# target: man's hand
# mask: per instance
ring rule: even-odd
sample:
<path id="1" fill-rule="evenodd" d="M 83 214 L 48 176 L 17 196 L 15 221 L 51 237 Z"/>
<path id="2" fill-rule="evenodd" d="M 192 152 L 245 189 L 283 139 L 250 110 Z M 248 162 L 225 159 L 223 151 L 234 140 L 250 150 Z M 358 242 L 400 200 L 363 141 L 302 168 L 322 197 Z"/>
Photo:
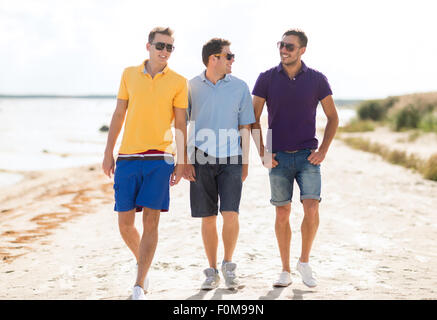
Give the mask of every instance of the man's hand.
<path id="1" fill-rule="evenodd" d="M 276 167 L 278 165 L 278 161 L 275 158 L 276 154 L 274 152 L 273 154 L 265 151 L 263 157 L 261 157 L 261 160 L 263 164 L 263 166 L 269 169 Z"/>
<path id="2" fill-rule="evenodd" d="M 244 182 L 248 175 L 248 164 L 243 164 L 242 167 L 242 182 Z"/>
<path id="3" fill-rule="evenodd" d="M 315 165 L 319 165 L 324 159 L 327 153 L 319 150 L 312 150 L 310 156 L 309 155 L 308 160 L 311 164 Z"/>
<path id="4" fill-rule="evenodd" d="M 104 159 L 102 165 L 102 167 L 104 174 L 111 178 L 111 174 L 114 174 L 115 164 L 113 155 L 106 155 L 105 153 Z"/>
<path id="5" fill-rule="evenodd" d="M 179 182 L 184 175 L 185 167 L 185 165 L 183 164 L 176 164 L 176 165 L 172 174 L 171 173 L 170 182 L 170 186 L 174 186 L 179 183 Z"/>
<path id="6" fill-rule="evenodd" d="M 192 164 L 189 164 L 185 165 L 185 170 L 184 177 L 186 180 L 194 182 L 196 177 L 195 170 L 194 166 Z"/>

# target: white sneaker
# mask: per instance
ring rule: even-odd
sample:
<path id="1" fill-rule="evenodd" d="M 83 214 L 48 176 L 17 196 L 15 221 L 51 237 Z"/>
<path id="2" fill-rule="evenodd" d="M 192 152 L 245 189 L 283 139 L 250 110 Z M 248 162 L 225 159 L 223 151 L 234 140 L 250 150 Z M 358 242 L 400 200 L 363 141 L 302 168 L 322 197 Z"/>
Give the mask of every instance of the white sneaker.
<path id="1" fill-rule="evenodd" d="M 203 271 L 206 277 L 206 278 L 201 287 L 202 290 L 211 290 L 217 288 L 219 284 L 220 280 L 220 278 L 216 269 L 212 268 L 208 268 Z"/>
<path id="2" fill-rule="evenodd" d="M 289 272 L 285 271 L 284 271 L 280 273 L 278 280 L 275 281 L 273 285 L 275 287 L 285 287 L 289 286 L 292 282 L 291 275 Z"/>
<path id="3" fill-rule="evenodd" d="M 143 289 L 139 286 L 135 286 L 133 289 L 132 298 L 132 300 L 146 300 L 146 296 Z"/>
<path id="4" fill-rule="evenodd" d="M 300 274 L 302 278 L 303 283 L 307 286 L 311 288 L 317 286 L 317 282 L 315 278 L 313 277 L 313 273 L 309 263 L 301 263 L 300 260 L 297 263 L 297 270 Z"/>
<path id="5" fill-rule="evenodd" d="M 236 267 L 237 267 L 236 263 L 230 262 L 225 262 L 227 263 L 222 263 L 222 267 L 221 269 L 223 276 L 225 280 L 226 287 L 229 289 L 234 289 L 238 287 L 239 283 L 239 282 L 235 273 Z"/>

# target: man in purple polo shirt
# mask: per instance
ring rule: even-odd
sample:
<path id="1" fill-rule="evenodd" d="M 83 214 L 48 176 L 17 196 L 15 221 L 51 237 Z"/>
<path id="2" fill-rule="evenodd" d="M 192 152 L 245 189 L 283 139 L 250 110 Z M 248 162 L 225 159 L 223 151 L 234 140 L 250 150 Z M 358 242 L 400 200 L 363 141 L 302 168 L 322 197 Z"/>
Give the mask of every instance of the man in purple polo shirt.
<path id="1" fill-rule="evenodd" d="M 285 32 L 278 45 L 281 63 L 259 75 L 252 93 L 256 120 L 252 127 L 252 134 L 260 156 L 265 167 L 269 168 L 269 174 L 271 190 L 271 202 L 276 208 L 275 232 L 282 262 L 282 271 L 273 286 L 285 287 L 291 284 L 290 254 L 291 230 L 289 221 L 294 179 L 300 188 L 300 197 L 304 210 L 304 218 L 301 226 L 302 242 L 301 255 L 297 264 L 297 270 L 301 275 L 303 283 L 314 288 L 317 284 L 309 264 L 310 251 L 319 225 L 319 207 L 321 188 L 320 164 L 324 159 L 338 126 L 338 117 L 331 90 L 326 77 L 321 73 L 306 66 L 300 57 L 305 53 L 308 39 L 303 31 L 292 29 Z M 319 101 L 327 118 L 327 122 L 322 143 L 319 148 L 316 136 L 316 111 Z M 269 130 L 267 136 L 266 151 L 261 134 L 260 118 L 265 102 L 267 105 Z"/>

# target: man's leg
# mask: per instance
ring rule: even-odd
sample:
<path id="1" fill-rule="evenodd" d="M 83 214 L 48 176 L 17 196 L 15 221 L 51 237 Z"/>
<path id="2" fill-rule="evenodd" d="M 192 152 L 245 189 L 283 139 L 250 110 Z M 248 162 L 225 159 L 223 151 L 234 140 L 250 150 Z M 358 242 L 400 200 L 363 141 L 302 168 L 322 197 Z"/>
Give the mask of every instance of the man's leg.
<path id="1" fill-rule="evenodd" d="M 239 286 L 239 281 L 236 275 L 236 270 L 237 264 L 232 261 L 233 254 L 235 249 L 238 237 L 239 231 L 239 226 L 238 213 L 235 211 L 222 211 L 223 220 L 223 224 L 222 237 L 224 245 L 224 259 L 221 268 L 223 276 L 225 280 L 226 287 L 229 289 L 235 289 Z"/>
<path id="2" fill-rule="evenodd" d="M 315 165 L 309 162 L 308 158 L 311 154 L 312 150 L 301 150 L 296 156 L 296 161 L 298 169 L 298 173 L 296 175 L 296 180 L 301 191 L 300 199 L 303 205 L 304 211 L 304 218 L 301 225 L 302 246 L 301 255 L 297 264 L 296 267 L 302 278 L 303 283 L 309 287 L 313 287 L 317 286 L 317 280 L 314 278 L 311 266 L 309 264 L 309 260 L 311 248 L 316 235 L 319 224 L 319 203 L 321 200 L 321 180 L 320 165 Z"/>
<path id="3" fill-rule="evenodd" d="M 282 263 L 282 267 L 283 271 L 290 272 L 290 247 L 292 234 L 289 220 L 291 209 L 291 203 L 283 206 L 276 206 L 276 212 L 275 231 L 279 249 Z"/>
<path id="4" fill-rule="evenodd" d="M 222 236 L 224 247 L 224 261 L 228 262 L 232 261 L 233 253 L 235 249 L 238 237 L 239 231 L 239 226 L 238 213 L 231 211 L 223 211 L 222 213 L 223 219 L 223 223 Z"/>
<path id="5" fill-rule="evenodd" d="M 291 203 L 293 192 L 293 186 L 295 174 L 293 155 L 285 152 L 277 152 L 275 158 L 279 163 L 276 167 L 271 169 L 269 173 L 270 186 L 271 190 L 271 198 L 270 202 L 275 206 L 276 215 L 275 224 L 275 232 L 277 241 L 282 263 L 282 274 L 287 273 L 288 274 L 287 278 L 279 279 L 277 283 L 281 283 L 287 285 L 291 283 L 290 274 L 290 249 L 292 234 L 290 224 Z"/>
<path id="6" fill-rule="evenodd" d="M 120 233 L 124 241 L 130 250 L 131 250 L 135 257 L 138 264 L 139 257 L 140 235 L 134 224 L 135 222 L 135 218 L 136 210 L 134 209 L 132 210 L 118 213 L 118 221 Z"/>
<path id="7" fill-rule="evenodd" d="M 224 262 L 231 262 L 236 245 L 239 233 L 239 215 L 238 215 L 241 198 L 243 184 L 242 183 L 242 161 L 241 157 L 235 158 L 227 158 L 227 164 L 220 165 L 219 174 L 217 178 L 218 191 L 220 199 L 220 209 L 223 219 L 222 238 L 224 246 Z M 235 159 L 238 163 L 232 163 Z"/>
<path id="8" fill-rule="evenodd" d="M 303 199 L 304 214 L 304 218 L 301 225 L 302 243 L 302 249 L 300 259 L 301 262 L 305 263 L 309 261 L 309 257 L 312 245 L 316 235 L 319 224 L 319 200 L 311 199 Z"/>
<path id="9" fill-rule="evenodd" d="M 137 278 L 135 286 L 143 287 L 143 284 L 153 259 L 157 245 L 158 239 L 158 230 L 160 214 L 160 210 L 156 210 L 148 208 L 143 208 L 143 233 L 139 247 L 138 272 Z"/>
<path id="10" fill-rule="evenodd" d="M 217 260 L 218 238 L 216 223 L 217 217 L 218 216 L 214 215 L 213 216 L 203 217 L 202 220 L 202 237 L 206 254 L 211 268 L 217 269 Z"/>

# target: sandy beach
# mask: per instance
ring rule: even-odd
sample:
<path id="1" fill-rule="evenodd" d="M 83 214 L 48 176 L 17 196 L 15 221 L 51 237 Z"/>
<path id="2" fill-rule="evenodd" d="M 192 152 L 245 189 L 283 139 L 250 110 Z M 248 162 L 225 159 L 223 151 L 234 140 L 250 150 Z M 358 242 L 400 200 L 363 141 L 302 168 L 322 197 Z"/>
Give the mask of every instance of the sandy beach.
<path id="1" fill-rule="evenodd" d="M 274 210 L 269 201 L 270 192 L 267 171 L 256 157 L 252 157 L 249 175 L 244 185 L 240 217 L 240 235 L 234 257 L 241 282 L 240 289 L 233 291 L 221 287 L 212 291 L 201 291 L 199 287 L 203 279 L 202 271 L 207 265 L 200 233 L 200 220 L 191 218 L 189 208 L 189 183 L 184 180 L 172 188 L 170 212 L 161 214 L 159 243 L 150 273 L 149 299 L 221 299 L 225 300 L 242 299 L 252 300 L 267 299 L 437 299 L 437 252 L 435 244 L 437 237 L 437 183 L 424 179 L 418 174 L 399 166 L 392 165 L 371 154 L 351 149 L 339 140 L 335 140 L 322 167 L 322 201 L 320 207 L 320 225 L 311 256 L 311 262 L 319 282 L 318 287 L 311 289 L 302 284 L 297 272 L 293 270 L 293 284 L 285 289 L 272 288 L 272 284 L 281 268 L 274 231 Z M 20 183 L 0 188 L 0 299 L 130 299 L 131 289 L 135 279 L 134 268 L 136 262 L 119 235 L 116 215 L 113 211 L 113 195 L 112 182 L 100 171 L 100 164 L 77 168 L 30 172 Z M 292 267 L 300 255 L 300 224 L 303 217 L 303 210 L 295 190 L 292 208 Z M 137 214 L 136 224 L 141 231 L 141 215 Z M 223 258 L 223 248 L 220 243 L 218 258 Z"/>

